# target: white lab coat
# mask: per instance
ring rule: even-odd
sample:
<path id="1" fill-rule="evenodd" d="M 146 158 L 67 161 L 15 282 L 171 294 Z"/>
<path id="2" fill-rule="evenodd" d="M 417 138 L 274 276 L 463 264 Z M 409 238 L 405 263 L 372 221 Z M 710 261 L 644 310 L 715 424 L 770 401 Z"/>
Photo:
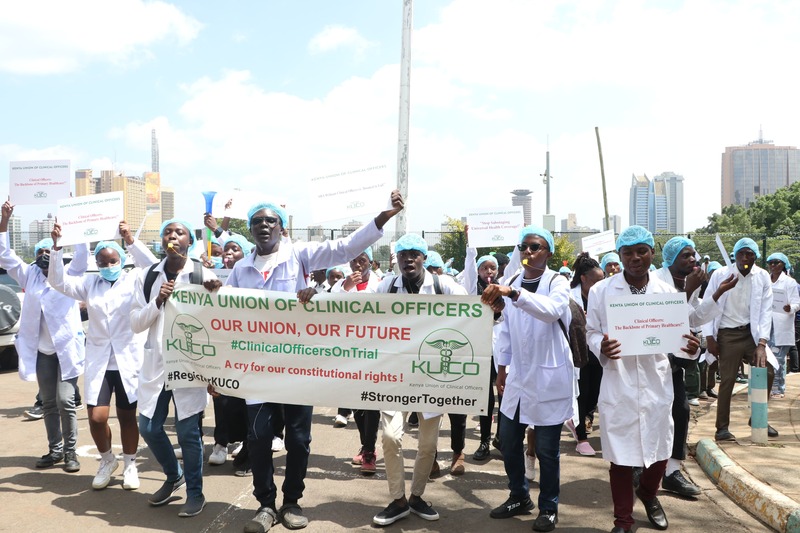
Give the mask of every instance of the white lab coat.
<path id="1" fill-rule="evenodd" d="M 40 268 L 23 262 L 9 246 L 7 233 L 0 233 L 0 265 L 26 292 L 20 320 L 19 330 L 14 342 L 18 355 L 18 371 L 21 378 L 26 381 L 36 381 L 36 363 L 38 351 L 40 324 L 40 318 L 44 316 L 47 328 L 52 338 L 59 361 L 62 380 L 72 379 L 84 373 L 85 341 L 78 302 L 53 290 Z M 67 270 L 72 274 L 79 275 L 86 271 L 88 264 L 88 247 L 84 244 L 75 246 L 75 254 Z"/>
<path id="2" fill-rule="evenodd" d="M 671 456 L 674 433 L 674 425 L 671 412 L 673 397 L 672 373 L 668 353 L 626 356 L 613 360 L 601 354 L 601 344 L 604 334 L 608 333 L 606 306 L 607 299 L 614 296 L 631 295 L 630 287 L 622 273 L 605 279 L 595 284 L 589 292 L 587 316 L 587 340 L 591 351 L 596 354 L 604 370 L 598 403 L 598 409 L 601 414 L 601 439 L 604 459 L 618 465 L 647 467 L 656 462 L 667 459 Z M 698 326 L 718 314 L 719 310 L 710 296 L 696 310 L 687 305 L 690 310 L 689 321 L 691 326 Z M 675 288 L 653 275 L 648 282 L 646 294 L 676 293 Z"/>
<path id="3" fill-rule="evenodd" d="M 782 291 L 787 297 L 791 309 L 788 313 L 782 309 L 772 309 L 772 321 L 775 346 L 791 346 L 795 344 L 795 315 L 800 309 L 800 295 L 798 292 L 797 282 L 785 273 L 781 273 L 777 281 L 772 284 L 773 293 L 777 290 Z"/>
<path id="4" fill-rule="evenodd" d="M 381 281 L 377 289 L 376 293 L 389 293 L 392 286 L 396 286 L 396 294 L 408 294 L 403 284 L 403 276 L 397 276 L 387 275 Z M 443 275 L 438 276 L 442 294 L 449 295 L 467 295 L 465 289 L 454 281 L 450 276 Z M 433 275 L 425 270 L 423 283 L 419 290 L 419 294 L 436 295 Z M 441 415 L 441 413 L 423 412 L 423 418 L 427 420 Z M 391 416 L 395 415 L 398 411 L 382 411 Z"/>
<path id="5" fill-rule="evenodd" d="M 374 272 L 371 272 L 367 280 L 367 285 L 362 292 L 369 293 L 376 293 L 381 280 Z M 356 286 L 349 290 L 345 290 L 343 286 L 346 278 L 337 281 L 331 289 L 330 293 L 355 293 L 359 292 Z"/>
<path id="6" fill-rule="evenodd" d="M 756 345 L 761 338 L 769 340 L 772 324 L 772 283 L 769 273 L 754 264 L 749 276 L 752 276 L 751 285 L 751 297 L 749 309 L 750 313 L 750 331 Z M 713 272 L 707 287 L 705 300 L 709 300 L 722 282 L 729 278 L 732 274 L 741 275 L 735 264 L 719 268 Z M 703 330 L 716 338 L 725 304 L 730 292 L 722 294 L 717 304 L 720 310 L 720 314 L 714 318 L 710 328 Z"/>
<path id="7" fill-rule="evenodd" d="M 86 338 L 85 399 L 88 405 L 96 405 L 110 358 L 114 355 L 128 401 L 132 403 L 137 401 L 138 376 L 142 363 L 145 332 L 135 334 L 131 328 L 130 313 L 130 303 L 140 268 L 124 271 L 113 285 L 98 275 L 86 274 L 79 276 L 65 275 L 61 257 L 63 249 L 53 255 L 54 261 L 50 266 L 48 280 L 54 289 L 73 299 L 86 302 L 89 319 L 89 324 Z M 157 258 L 138 240 L 127 248 L 137 267 L 146 267 L 158 262 Z"/>
<path id="8" fill-rule="evenodd" d="M 507 300 L 495 346 L 495 359 L 499 366 L 514 366 L 514 373 L 507 376 L 501 411 L 508 419 L 513 419 L 518 406 L 520 411 L 519 423 L 537 426 L 547 426 L 559 424 L 573 417 L 574 367 L 567 340 L 558 322 L 559 317 L 567 329 L 571 321 L 569 306 L 569 284 L 566 278 L 547 268 L 543 273 L 535 294 L 521 289 L 522 275 L 518 276 L 509 286 L 521 291 L 517 301 Z"/>
<path id="9" fill-rule="evenodd" d="M 154 268 L 159 274 L 152 287 L 150 302 L 146 302 L 143 290 L 145 278 L 149 269 L 142 269 L 135 281 L 131 306 L 130 318 L 132 330 L 136 333 L 147 332 L 147 339 L 144 346 L 143 361 L 139 377 L 139 385 L 137 394 L 139 413 L 149 418 L 153 416 L 159 396 L 165 384 L 165 368 L 162 347 L 162 336 L 164 325 L 164 308 L 156 307 L 156 300 L 161 286 L 168 281 L 164 269 L 165 259 Z M 172 391 L 178 419 L 183 420 L 204 410 L 208 402 L 208 396 L 205 383 L 197 387 L 179 388 Z M 190 284 L 190 275 L 194 269 L 192 260 L 187 260 L 183 270 L 179 274 L 175 281 L 176 285 L 180 283 Z M 203 281 L 217 279 L 210 270 L 203 268 Z"/>

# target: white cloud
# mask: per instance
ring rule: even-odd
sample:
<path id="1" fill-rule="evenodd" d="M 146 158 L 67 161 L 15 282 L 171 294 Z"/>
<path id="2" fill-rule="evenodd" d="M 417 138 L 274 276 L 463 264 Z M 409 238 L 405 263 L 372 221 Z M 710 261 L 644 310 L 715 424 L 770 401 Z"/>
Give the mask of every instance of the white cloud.
<path id="1" fill-rule="evenodd" d="M 342 48 L 352 48 L 359 57 L 373 44 L 361 35 L 356 29 L 339 25 L 330 25 L 324 27 L 321 31 L 311 38 L 308 44 L 309 53 L 316 54 L 333 51 Z"/>
<path id="2" fill-rule="evenodd" d="M 149 47 L 164 41 L 172 41 L 184 46 L 196 37 L 202 26 L 198 21 L 186 15 L 173 5 L 162 1 L 126 0 L 111 2 L 103 0 L 84 0 L 76 2 L 65 2 L 57 0 L 41 0 L 29 2 L 16 2 L 6 7 L 0 20 L 0 71 L 21 74 L 47 74 L 72 72 L 91 62 L 104 62 L 120 65 L 130 65 L 148 59 L 152 53 Z"/>

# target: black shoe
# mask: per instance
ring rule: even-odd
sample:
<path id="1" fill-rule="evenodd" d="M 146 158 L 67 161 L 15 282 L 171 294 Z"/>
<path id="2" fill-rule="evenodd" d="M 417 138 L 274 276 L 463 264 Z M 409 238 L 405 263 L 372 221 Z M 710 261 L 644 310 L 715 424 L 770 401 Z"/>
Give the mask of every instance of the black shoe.
<path id="1" fill-rule="evenodd" d="M 64 452 L 54 452 L 52 451 L 47 454 L 42 456 L 36 463 L 36 468 L 47 468 L 51 467 L 60 462 L 64 459 Z"/>
<path id="2" fill-rule="evenodd" d="M 488 441 L 482 441 L 477 449 L 474 453 L 472 457 L 473 461 L 483 461 L 489 459 L 490 455 L 490 449 Z"/>
<path id="3" fill-rule="evenodd" d="M 623 528 L 619 526 L 615 526 L 611 531 L 610 533 L 630 533 L 631 530 L 629 529 L 623 529 Z"/>
<path id="4" fill-rule="evenodd" d="M 408 426 L 411 427 L 418 427 L 419 423 L 418 416 L 416 412 L 413 412 L 409 415 L 408 420 Z"/>
<path id="5" fill-rule="evenodd" d="M 64 471 L 71 473 L 80 471 L 80 464 L 77 459 L 75 451 L 67 451 L 64 456 L 65 463 L 64 466 Z"/>
<path id="6" fill-rule="evenodd" d="M 205 506 L 206 502 L 205 498 L 202 495 L 198 498 L 187 499 L 189 500 L 181 507 L 181 509 L 178 514 L 179 517 L 192 517 L 197 515 L 201 513 Z"/>
<path id="7" fill-rule="evenodd" d="M 633 473 L 633 488 L 638 489 L 640 483 L 640 479 L 643 469 L 642 467 L 632 467 Z"/>
<path id="8" fill-rule="evenodd" d="M 689 497 L 698 496 L 701 492 L 700 488 L 686 479 L 679 470 L 667 476 L 664 476 L 661 486 L 663 490 L 675 493 L 682 496 Z"/>
<path id="9" fill-rule="evenodd" d="M 385 509 L 373 517 L 373 523 L 382 526 L 389 525 L 403 518 L 407 517 L 410 513 L 410 506 L 407 504 L 403 506 L 397 504 L 396 502 L 392 501 Z"/>
<path id="10" fill-rule="evenodd" d="M 493 509 L 490 513 L 490 518 L 501 519 L 509 518 L 521 514 L 525 514 L 534 509 L 534 505 L 529 496 L 525 496 L 524 498 L 518 498 L 510 497 L 501 505 Z"/>
<path id="11" fill-rule="evenodd" d="M 541 510 L 539 515 L 534 522 L 532 527 L 533 531 L 544 532 L 553 531 L 558 521 L 558 515 L 556 511 Z"/>
<path id="12" fill-rule="evenodd" d="M 726 428 L 723 428 L 716 431 L 715 436 L 715 441 L 719 442 L 724 441 L 735 441 L 736 439 L 734 435 Z"/>
<path id="13" fill-rule="evenodd" d="M 435 521 L 439 519 L 439 514 L 434 510 L 429 502 L 426 502 L 421 498 L 413 496 L 408 501 L 411 513 L 412 513 L 428 521 Z"/>
<path id="14" fill-rule="evenodd" d="M 779 435 L 778 431 L 775 428 L 768 424 L 768 429 L 767 433 L 769 438 L 777 438 Z M 748 419 L 748 426 L 752 427 L 751 426 L 751 419 L 752 418 Z"/>
<path id="15" fill-rule="evenodd" d="M 493 447 L 498 450 L 502 452 L 502 442 L 499 437 L 500 436 L 495 436 L 491 442 Z"/>
<path id="16" fill-rule="evenodd" d="M 161 488 L 148 499 L 150 505 L 155 507 L 163 505 L 172 500 L 172 495 L 185 484 L 185 480 L 182 475 L 179 479 L 173 482 L 167 481 L 164 482 Z"/>
<path id="17" fill-rule="evenodd" d="M 640 490 L 635 491 L 637 497 L 641 500 L 645 508 L 646 514 L 650 522 L 656 529 L 665 530 L 668 528 L 668 522 L 663 509 L 657 497 L 650 500 L 644 500 L 641 495 Z"/>
<path id="18" fill-rule="evenodd" d="M 718 398 L 718 394 L 715 392 L 713 388 L 709 388 L 706 392 L 709 398 Z"/>

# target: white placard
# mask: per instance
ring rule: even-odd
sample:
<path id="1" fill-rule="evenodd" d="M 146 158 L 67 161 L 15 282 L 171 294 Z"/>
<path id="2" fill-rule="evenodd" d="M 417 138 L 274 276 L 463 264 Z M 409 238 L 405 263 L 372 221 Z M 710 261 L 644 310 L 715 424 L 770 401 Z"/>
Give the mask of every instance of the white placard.
<path id="1" fill-rule="evenodd" d="M 726 249 L 719 235 L 720 234 L 716 234 L 715 241 L 720 251 L 726 266 L 731 266 L 731 262 L 729 254 Z"/>
<path id="2" fill-rule="evenodd" d="M 686 356 L 681 350 L 688 342 L 682 335 L 690 333 L 689 320 L 689 312 L 684 293 L 665 293 L 661 294 L 629 295 L 609 297 L 607 304 L 608 337 L 621 343 L 622 356 L 663 353 L 672 353 L 678 356 Z"/>
<path id="3" fill-rule="evenodd" d="M 118 227 L 124 215 L 123 191 L 113 192 L 65 199 L 58 202 L 57 220 L 61 227 L 61 237 L 57 243 L 61 246 L 119 238 Z"/>
<path id="4" fill-rule="evenodd" d="M 390 207 L 390 194 L 394 187 L 395 182 L 386 165 L 380 165 L 355 169 L 312 178 L 309 183 L 311 198 L 312 221 L 318 223 L 347 218 L 351 219 L 363 215 L 374 215 Z"/>
<path id="5" fill-rule="evenodd" d="M 232 189 L 218 192 L 214 197 L 212 207 L 212 212 L 216 218 L 220 218 L 227 217 L 235 219 L 247 220 L 247 214 L 250 208 L 258 203 L 264 202 L 271 203 L 282 208 L 286 208 L 286 202 L 283 196 L 274 196 L 268 193 L 263 192 L 247 191 L 239 189 Z M 225 207 L 229 204 L 228 208 Z"/>
<path id="6" fill-rule="evenodd" d="M 523 210 L 521 206 L 513 207 L 485 208 L 472 210 L 467 214 L 468 234 L 468 246 L 473 248 L 488 247 L 514 246 L 519 243 L 519 234 L 524 225 Z"/>
<path id="7" fill-rule="evenodd" d="M 773 302 L 772 309 L 776 311 L 784 312 L 784 306 L 788 304 L 788 299 L 787 295 L 785 291 L 781 289 L 773 289 Z"/>
<path id="8" fill-rule="evenodd" d="M 14 205 L 55 205 L 59 199 L 69 198 L 71 190 L 70 179 L 70 160 L 41 160 L 37 161 L 10 161 L 9 186 L 9 192 L 10 202 Z"/>
<path id="9" fill-rule="evenodd" d="M 585 237 L 581 238 L 582 251 L 587 253 L 592 257 L 596 258 L 602 253 L 616 250 L 616 244 L 615 235 L 613 230 L 608 230 L 603 232 L 598 233 Z"/>

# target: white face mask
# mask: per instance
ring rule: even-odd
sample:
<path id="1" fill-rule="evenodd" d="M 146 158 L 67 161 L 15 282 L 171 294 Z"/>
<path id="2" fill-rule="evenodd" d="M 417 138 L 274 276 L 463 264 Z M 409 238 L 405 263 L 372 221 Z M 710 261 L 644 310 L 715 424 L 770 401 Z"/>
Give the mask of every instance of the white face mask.
<path id="1" fill-rule="evenodd" d="M 107 281 L 112 282 L 117 280 L 121 274 L 122 270 L 122 266 L 120 262 L 119 264 L 108 267 L 99 268 L 99 273 L 101 277 Z"/>

